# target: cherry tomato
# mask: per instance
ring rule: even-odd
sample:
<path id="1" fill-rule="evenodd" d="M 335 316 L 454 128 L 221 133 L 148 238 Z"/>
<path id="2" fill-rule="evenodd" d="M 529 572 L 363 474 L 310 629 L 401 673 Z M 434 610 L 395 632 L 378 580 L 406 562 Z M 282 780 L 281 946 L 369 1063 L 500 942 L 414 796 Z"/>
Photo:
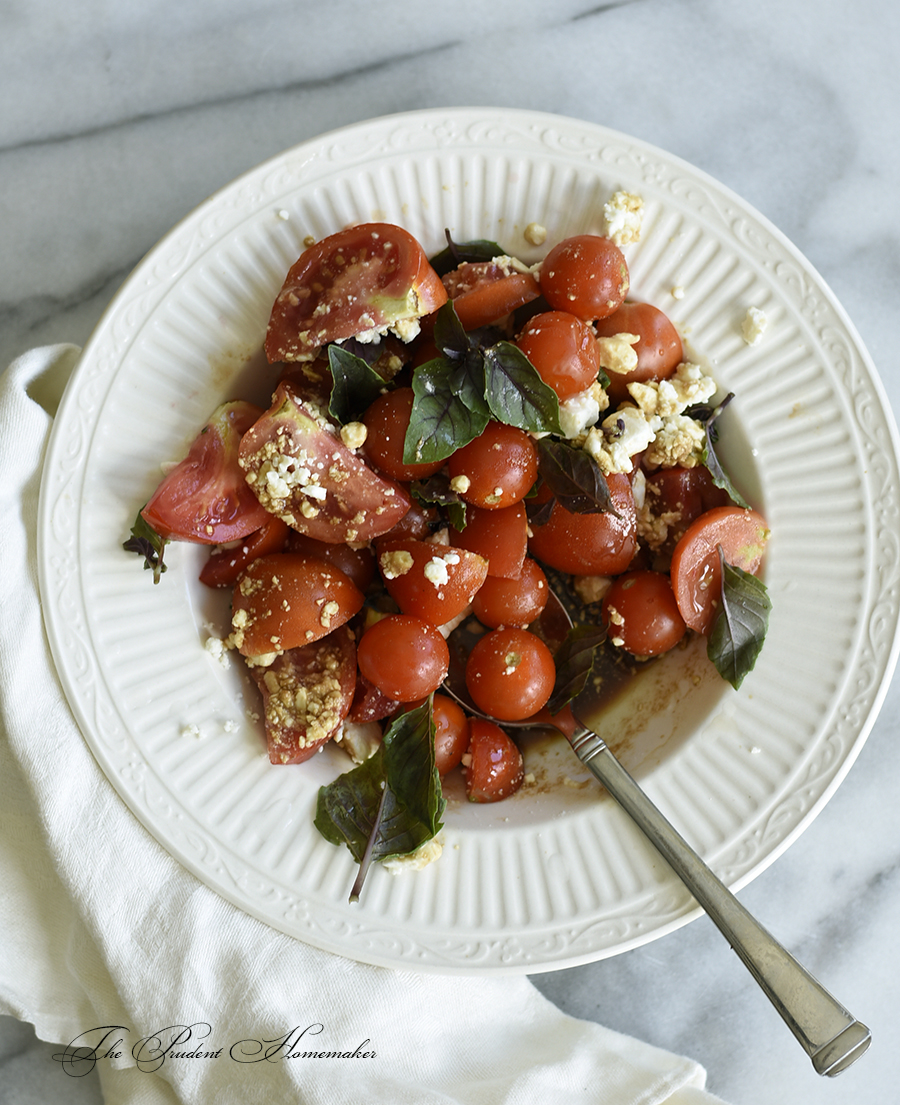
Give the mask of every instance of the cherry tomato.
<path id="1" fill-rule="evenodd" d="M 474 615 L 485 625 L 491 628 L 509 626 L 525 628 L 538 618 L 546 605 L 548 597 L 546 576 L 538 563 L 530 558 L 526 558 L 519 576 L 515 579 L 488 576 L 475 596 L 472 605 Z"/>
<path id="2" fill-rule="evenodd" d="M 451 541 L 457 547 L 465 548 L 482 556 L 488 561 L 488 576 L 516 578 L 521 571 L 527 550 L 528 530 L 527 517 L 524 504 L 520 502 L 504 508 L 488 510 L 468 505 L 466 512 L 466 524 L 463 530 L 450 529 Z"/>
<path id="3" fill-rule="evenodd" d="M 469 718 L 469 746 L 463 758 L 463 766 L 467 795 L 470 801 L 482 803 L 498 801 L 508 797 L 519 789 L 524 779 L 524 764 L 521 752 L 512 739 L 496 724 L 485 719 Z"/>
<path id="4" fill-rule="evenodd" d="M 606 478 L 615 512 L 576 514 L 567 510 L 558 502 L 554 503 L 549 521 L 545 525 L 532 526 L 533 533 L 529 541 L 530 554 L 550 567 L 576 575 L 615 575 L 627 570 L 637 549 L 635 505 L 629 475 L 615 474 Z"/>
<path id="5" fill-rule="evenodd" d="M 376 543 L 395 538 L 410 538 L 422 540 L 443 526 L 443 520 L 437 508 L 421 505 L 414 498 L 410 509 L 388 532 L 378 539 Z"/>
<path id="6" fill-rule="evenodd" d="M 442 278 L 464 330 L 473 330 L 501 320 L 520 307 L 536 299 L 540 293 L 539 283 L 531 273 L 508 272 L 495 262 L 465 262 Z"/>
<path id="7" fill-rule="evenodd" d="M 405 481 L 425 479 L 439 471 L 445 465 L 443 460 L 429 463 L 407 464 L 403 463 L 403 448 L 414 400 L 412 387 L 399 387 L 382 395 L 372 403 L 363 416 L 362 421 L 367 427 L 366 441 L 362 447 L 363 454 L 373 465 L 394 479 Z"/>
<path id="8" fill-rule="evenodd" d="M 541 266 L 540 273 L 541 291 L 553 310 L 569 312 L 588 322 L 604 318 L 621 306 L 629 289 L 630 281 L 627 264 L 621 250 L 609 239 L 585 233 L 566 239 L 551 249 Z"/>
<path id="9" fill-rule="evenodd" d="M 672 555 L 671 578 L 678 607 L 688 627 L 704 634 L 711 630 L 721 593 L 721 567 L 718 550 L 721 545 L 725 561 L 750 573 L 755 573 L 761 562 L 770 533 L 762 516 L 756 511 L 735 506 L 723 506 L 707 511 L 693 522 L 678 542 Z"/>
<path id="10" fill-rule="evenodd" d="M 270 762 L 274 764 L 290 764 L 303 762 L 334 736 L 347 715 L 353 698 L 357 672 L 355 640 L 348 628 L 343 627 L 319 641 L 286 651 L 266 667 L 254 667 L 249 670 L 263 697 L 265 729 Z"/>
<path id="11" fill-rule="evenodd" d="M 360 672 L 386 696 L 399 702 L 409 702 L 425 697 L 437 689 L 446 677 L 449 665 L 449 651 L 446 641 L 434 625 L 414 615 L 398 614 L 385 617 L 374 623 L 363 635 L 358 644 L 357 657 Z"/>
<path id="12" fill-rule="evenodd" d="M 354 543 L 367 541 L 390 530 L 410 508 L 411 498 L 399 483 L 375 472 L 363 459 L 344 445 L 337 431 L 315 409 L 304 403 L 287 381 L 279 383 L 269 410 L 243 435 L 238 458 L 248 484 L 265 508 L 299 531 L 326 543 Z"/>
<path id="13" fill-rule="evenodd" d="M 534 634 L 519 628 L 493 629 L 479 639 L 470 653 L 466 666 L 466 684 L 473 701 L 479 710 L 501 721 L 521 720 L 530 717 L 545 706 L 552 692 L 556 675 L 553 658 L 547 646 Z"/>
<path id="14" fill-rule="evenodd" d="M 445 545 L 407 539 L 385 539 L 378 543 L 378 563 L 387 591 L 404 613 L 413 614 L 437 626 L 446 624 L 464 611 L 487 576 L 487 562 L 480 556 L 468 550 Z"/>
<path id="15" fill-rule="evenodd" d="M 268 515 L 266 522 L 256 531 L 232 547 L 213 551 L 209 557 L 200 573 L 199 580 L 206 585 L 215 588 L 232 586 L 249 563 L 258 557 L 269 553 L 282 551 L 289 537 L 290 529 L 282 520 L 272 515 Z"/>
<path id="16" fill-rule="evenodd" d="M 583 321 L 566 311 L 558 310 L 535 315 L 527 323 L 516 341 L 517 347 L 525 354 L 544 382 L 554 390 L 561 401 L 583 391 L 596 381 L 600 368 L 599 350 L 592 331 Z"/>
<path id="17" fill-rule="evenodd" d="M 296 553 L 281 552 L 257 558 L 244 571 L 233 592 L 232 619 L 238 649 L 244 656 L 258 656 L 302 646 L 324 637 L 354 616 L 363 606 L 363 595 L 345 574 L 324 560 Z"/>
<path id="18" fill-rule="evenodd" d="M 213 545 L 222 544 L 245 537 L 257 530 L 266 522 L 268 515 L 246 483 L 238 461 L 240 440 L 262 413 L 261 409 L 247 402 L 237 401 L 219 406 L 191 445 L 187 457 L 167 474 L 141 512 L 144 519 L 161 537 Z"/>
<path id="19" fill-rule="evenodd" d="M 613 402 L 617 404 L 629 398 L 628 383 L 665 379 L 672 375 L 683 360 L 683 342 L 674 325 L 662 311 L 648 303 L 625 302 L 615 312 L 596 322 L 595 330 L 598 336 L 611 337 L 621 333 L 636 334 L 639 340 L 632 347 L 637 355 L 637 365 L 631 372 L 624 374 L 610 372 L 610 385 L 607 390 Z"/>
<path id="20" fill-rule="evenodd" d="M 468 718 L 462 708 L 452 699 L 445 695 L 436 693 L 433 697 L 433 716 L 435 727 L 435 755 L 436 765 L 439 775 L 443 776 L 460 764 L 469 744 Z"/>
<path id="21" fill-rule="evenodd" d="M 615 579 L 604 597 L 603 615 L 611 642 L 636 656 L 656 656 L 676 646 L 686 633 L 686 626 L 678 608 L 669 578 L 666 574 L 656 571 L 642 570 L 628 572 Z"/>
<path id="22" fill-rule="evenodd" d="M 366 591 L 376 576 L 375 556 L 371 548 L 367 546 L 355 548 L 348 545 L 323 542 L 290 529 L 284 548 L 287 551 L 317 557 L 335 566 L 347 576 L 360 591 Z"/>
<path id="23" fill-rule="evenodd" d="M 466 485 L 458 489 L 459 496 L 466 502 L 485 509 L 498 509 L 509 506 L 523 499 L 532 486 L 537 476 L 537 453 L 533 441 L 522 429 L 491 420 L 481 435 L 451 455 L 448 461 L 448 470 L 452 481 L 465 477 Z"/>
<path id="24" fill-rule="evenodd" d="M 675 467 L 658 469 L 645 474 L 645 490 L 646 502 L 652 515 L 665 517 L 668 527 L 668 534 L 663 549 L 670 552 L 676 542 L 694 520 L 706 511 L 718 506 L 727 506 L 731 501 L 728 493 L 714 484 L 711 473 L 703 464 L 691 468 Z"/>
<path id="25" fill-rule="evenodd" d="M 371 223 L 354 226 L 334 234 L 309 247 L 291 267 L 272 308 L 265 345 L 269 362 L 311 359 L 320 348 L 334 341 L 341 341 L 362 332 L 430 314 L 447 301 L 447 293 L 418 242 L 402 228 L 384 223 Z"/>

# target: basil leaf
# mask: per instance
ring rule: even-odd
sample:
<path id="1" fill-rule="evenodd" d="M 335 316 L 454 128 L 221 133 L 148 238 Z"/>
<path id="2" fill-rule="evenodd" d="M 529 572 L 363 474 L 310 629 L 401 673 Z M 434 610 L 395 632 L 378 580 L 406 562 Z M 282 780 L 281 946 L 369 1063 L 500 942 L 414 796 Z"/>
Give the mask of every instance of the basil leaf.
<path id="1" fill-rule="evenodd" d="M 452 527 L 459 532 L 466 527 L 466 504 L 450 486 L 449 476 L 444 472 L 440 472 L 424 481 L 414 481 L 410 486 L 411 495 L 424 506 L 435 506 L 443 508 Z"/>
<path id="2" fill-rule="evenodd" d="M 708 643 L 707 654 L 719 672 L 735 689 L 739 688 L 746 674 L 753 669 L 766 637 L 771 603 L 764 583 L 754 575 L 726 562 L 720 545 L 719 553 L 722 570 L 722 593 L 720 605 L 715 617 Z"/>
<path id="3" fill-rule="evenodd" d="M 551 438 L 542 438 L 537 444 L 539 471 L 543 481 L 559 502 L 572 513 L 595 513 L 610 512 L 617 514 L 613 507 L 609 486 L 599 467 L 591 456 L 582 449 Z M 535 524 L 541 524 L 535 519 Z"/>
<path id="4" fill-rule="evenodd" d="M 479 262 L 490 261 L 496 257 L 505 255 L 506 251 L 495 242 L 483 239 L 473 240 L 461 243 L 457 243 L 452 240 L 449 230 L 445 228 L 445 236 L 448 243 L 447 247 L 430 259 L 431 265 L 441 277 L 456 268 L 463 262 Z"/>
<path id="5" fill-rule="evenodd" d="M 714 446 L 718 439 L 718 429 L 717 420 L 734 397 L 734 393 L 730 393 L 715 407 L 697 404 L 689 408 L 684 413 L 705 425 L 706 439 L 702 457 L 703 464 L 709 471 L 716 486 L 726 491 L 734 503 L 748 509 L 749 505 L 743 498 L 734 486 L 716 454 Z"/>
<path id="6" fill-rule="evenodd" d="M 555 714 L 584 690 L 593 668 L 597 651 L 606 641 L 606 631 L 603 627 L 588 625 L 577 625 L 572 628 L 554 656 L 557 674 L 553 691 L 547 705 L 549 712 Z"/>
<path id="7" fill-rule="evenodd" d="M 329 344 L 328 349 L 329 363 L 333 380 L 333 385 L 329 402 L 329 411 L 339 424 L 343 425 L 359 418 L 371 404 L 381 395 L 385 388 L 385 381 L 365 360 L 336 344 Z"/>
<path id="8" fill-rule="evenodd" d="M 448 359 L 457 359 L 468 354 L 473 345 L 461 323 L 454 307 L 452 300 L 448 300 L 438 310 L 435 315 L 434 334 L 434 340 L 437 347 Z"/>
<path id="9" fill-rule="evenodd" d="M 444 358 L 437 358 L 417 367 L 413 375 L 414 404 L 404 442 L 403 462 L 409 464 L 443 460 L 482 433 L 490 418 L 490 412 L 484 398 L 483 361 L 478 351 L 471 351 L 462 360 L 453 362 Z"/>
<path id="10" fill-rule="evenodd" d="M 358 897 L 370 861 L 409 854 L 434 837 L 442 827 L 441 819 L 445 806 L 434 758 L 434 725 L 430 698 L 420 706 L 400 714 L 389 725 L 375 754 L 319 791 L 314 823 L 324 838 L 337 845 L 345 844 L 361 867 L 351 895 L 351 901 Z"/>
<path id="11" fill-rule="evenodd" d="M 558 398 L 554 390 L 545 383 L 527 357 L 512 342 L 500 341 L 484 350 L 485 380 L 485 393 L 491 412 L 496 419 L 532 433 L 561 433 Z"/>
<path id="12" fill-rule="evenodd" d="M 144 558 L 144 570 L 153 570 L 153 584 L 159 584 L 162 573 L 167 570 L 167 566 L 164 562 L 164 551 L 169 539 L 163 537 L 154 530 L 139 512 L 131 530 L 131 538 L 124 542 L 122 547 L 126 551 L 135 553 Z"/>

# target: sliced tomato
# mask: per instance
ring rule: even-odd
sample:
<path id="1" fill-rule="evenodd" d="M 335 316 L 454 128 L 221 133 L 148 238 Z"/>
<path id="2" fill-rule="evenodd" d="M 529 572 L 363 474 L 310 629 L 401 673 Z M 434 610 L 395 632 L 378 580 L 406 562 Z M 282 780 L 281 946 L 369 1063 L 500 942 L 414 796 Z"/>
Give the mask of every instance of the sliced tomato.
<path id="1" fill-rule="evenodd" d="M 361 592 L 344 573 L 324 560 L 296 553 L 281 552 L 258 558 L 252 562 L 241 576 L 233 593 L 232 622 L 237 649 L 244 655 L 254 657 L 298 647 L 322 638 L 345 623 L 361 609 L 364 600 Z"/>
<path id="2" fill-rule="evenodd" d="M 263 412 L 259 407 L 244 401 L 234 401 L 219 406 L 193 442 L 186 458 L 166 475 L 141 513 L 149 525 L 164 538 L 216 545 L 243 538 L 261 527 L 267 519 L 267 513 L 248 486 L 238 460 L 241 438 Z"/>
<path id="3" fill-rule="evenodd" d="M 637 549 L 636 528 L 636 510 L 629 475 L 614 474 L 607 477 L 614 511 L 581 514 L 570 512 L 558 502 L 554 503 L 549 521 L 539 526 L 534 525 L 529 547 L 532 556 L 553 568 L 576 575 L 613 575 L 621 573 L 629 567 Z"/>
<path id="4" fill-rule="evenodd" d="M 335 233 L 310 246 L 291 267 L 272 308 L 264 349 L 270 362 L 309 360 L 326 344 L 430 314 L 447 301 L 447 293 L 417 240 L 401 227 L 384 223 L 364 223 Z"/>
<path id="5" fill-rule="evenodd" d="M 462 760 L 467 796 L 470 801 L 482 803 L 499 801 L 516 792 L 521 786 L 524 779 L 524 763 L 521 751 L 512 739 L 494 722 L 478 718 L 469 718 L 469 746 Z"/>
<path id="6" fill-rule="evenodd" d="M 250 668 L 251 674 L 263 697 L 265 729 L 270 762 L 274 764 L 293 764 L 305 761 L 335 735 L 349 711 L 356 683 L 356 650 L 354 638 L 348 628 L 344 627 L 317 642 L 289 650 L 277 657 L 270 666 Z"/>
<path id="7" fill-rule="evenodd" d="M 249 563 L 258 557 L 273 552 L 280 552 L 287 542 L 290 529 L 282 520 L 270 514 L 262 527 L 232 547 L 216 550 L 211 553 L 199 576 L 200 581 L 210 587 L 219 588 L 232 586 Z"/>
<path id="8" fill-rule="evenodd" d="M 541 287 L 532 273 L 510 272 L 499 264 L 491 262 L 466 262 L 444 276 L 443 281 L 461 323 L 466 330 L 473 330 L 501 320 L 514 311 L 539 297 Z"/>
<path id="9" fill-rule="evenodd" d="M 387 532 L 407 513 L 412 500 L 399 483 L 375 472 L 362 458 L 343 444 L 334 426 L 314 407 L 302 401 L 287 381 L 278 384 L 270 409 L 245 433 L 240 445 L 239 461 L 247 482 L 265 508 L 299 531 L 327 543 L 362 543 Z"/>
<path id="10" fill-rule="evenodd" d="M 751 573 L 758 571 L 769 536 L 765 519 L 755 510 L 734 506 L 723 506 L 707 511 L 693 522 L 675 546 L 671 568 L 671 581 L 678 607 L 687 626 L 703 634 L 711 630 L 722 589 L 722 576 L 719 552 L 719 546 L 727 563 Z"/>
<path id="11" fill-rule="evenodd" d="M 404 614 L 416 615 L 437 627 L 448 623 L 464 611 L 487 577 L 487 561 L 482 557 L 465 549 L 416 540 L 386 538 L 378 544 L 378 564 L 388 592 Z"/>
<path id="12" fill-rule="evenodd" d="M 368 679 L 361 672 L 357 672 L 356 689 L 348 717 L 351 722 L 363 723 L 381 720 L 390 716 L 397 711 L 399 705 L 397 700 L 389 698 L 385 695 Z"/>

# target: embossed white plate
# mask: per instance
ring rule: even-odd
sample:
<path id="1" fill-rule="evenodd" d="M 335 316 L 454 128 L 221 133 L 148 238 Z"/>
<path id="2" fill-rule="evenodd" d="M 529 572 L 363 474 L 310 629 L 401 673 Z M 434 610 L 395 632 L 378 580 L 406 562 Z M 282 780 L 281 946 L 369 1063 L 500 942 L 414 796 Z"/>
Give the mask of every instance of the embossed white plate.
<path id="1" fill-rule="evenodd" d="M 355 868 L 347 851 L 325 843 L 311 825 L 317 787 L 349 765 L 336 748 L 299 767 L 270 767 L 250 692 L 236 667 L 221 666 L 203 646 L 227 624 L 225 601 L 196 582 L 203 551 L 175 546 L 160 586 L 121 547 L 135 514 L 158 482 L 161 462 L 178 458 L 217 403 L 237 395 L 266 400 L 272 379 L 260 350 L 271 302 L 308 234 L 318 238 L 350 222 L 375 219 L 399 222 L 435 251 L 447 226 L 457 240 L 490 237 L 530 262 L 573 231 L 605 232 L 603 205 L 618 188 L 644 196 L 643 238 L 627 248 L 633 295 L 667 311 L 725 390 L 737 393 L 723 429 L 738 483 L 767 516 L 773 533 L 765 573 L 774 606 L 768 639 L 756 669 L 736 693 L 711 674 L 701 646 L 648 674 L 605 729 L 651 796 L 729 885 L 740 887 L 762 870 L 801 832 L 837 788 L 870 729 L 895 662 L 898 607 L 898 477 L 896 433 L 870 360 L 835 298 L 795 248 L 743 201 L 692 167 L 644 143 L 590 124 L 498 108 L 416 112 L 357 125 L 300 145 L 247 174 L 204 203 L 154 249 L 125 283 L 89 342 L 56 420 L 42 485 L 40 569 L 47 626 L 62 682 L 86 740 L 110 781 L 152 834 L 206 884 L 243 909 L 300 940 L 373 964 L 447 972 L 535 972 L 595 960 L 654 939 L 697 914 L 690 898 L 566 748 L 546 740 L 527 749 L 533 780 L 511 801 L 486 807 L 450 800 L 441 861 L 420 873 L 371 872 L 360 903 L 347 903 Z M 769 324 L 759 345 L 746 345 L 739 329 L 750 305 L 763 309 Z M 543 250 L 527 245 L 523 231 L 533 221 L 548 229 Z"/>

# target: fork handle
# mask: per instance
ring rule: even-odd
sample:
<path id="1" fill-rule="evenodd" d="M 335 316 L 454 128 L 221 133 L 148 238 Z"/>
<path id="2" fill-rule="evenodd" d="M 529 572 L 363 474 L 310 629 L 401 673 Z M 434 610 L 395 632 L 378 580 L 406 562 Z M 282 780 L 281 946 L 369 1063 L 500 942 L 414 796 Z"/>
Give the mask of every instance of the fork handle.
<path id="1" fill-rule="evenodd" d="M 833 1076 L 847 1068 L 866 1051 L 872 1038 L 869 1029 L 850 1015 L 793 956 L 764 929 L 725 886 L 655 806 L 599 736 L 581 725 L 568 738 L 578 757 L 634 821 L 683 882 L 729 942 L 805 1050 L 818 1074 Z"/>

